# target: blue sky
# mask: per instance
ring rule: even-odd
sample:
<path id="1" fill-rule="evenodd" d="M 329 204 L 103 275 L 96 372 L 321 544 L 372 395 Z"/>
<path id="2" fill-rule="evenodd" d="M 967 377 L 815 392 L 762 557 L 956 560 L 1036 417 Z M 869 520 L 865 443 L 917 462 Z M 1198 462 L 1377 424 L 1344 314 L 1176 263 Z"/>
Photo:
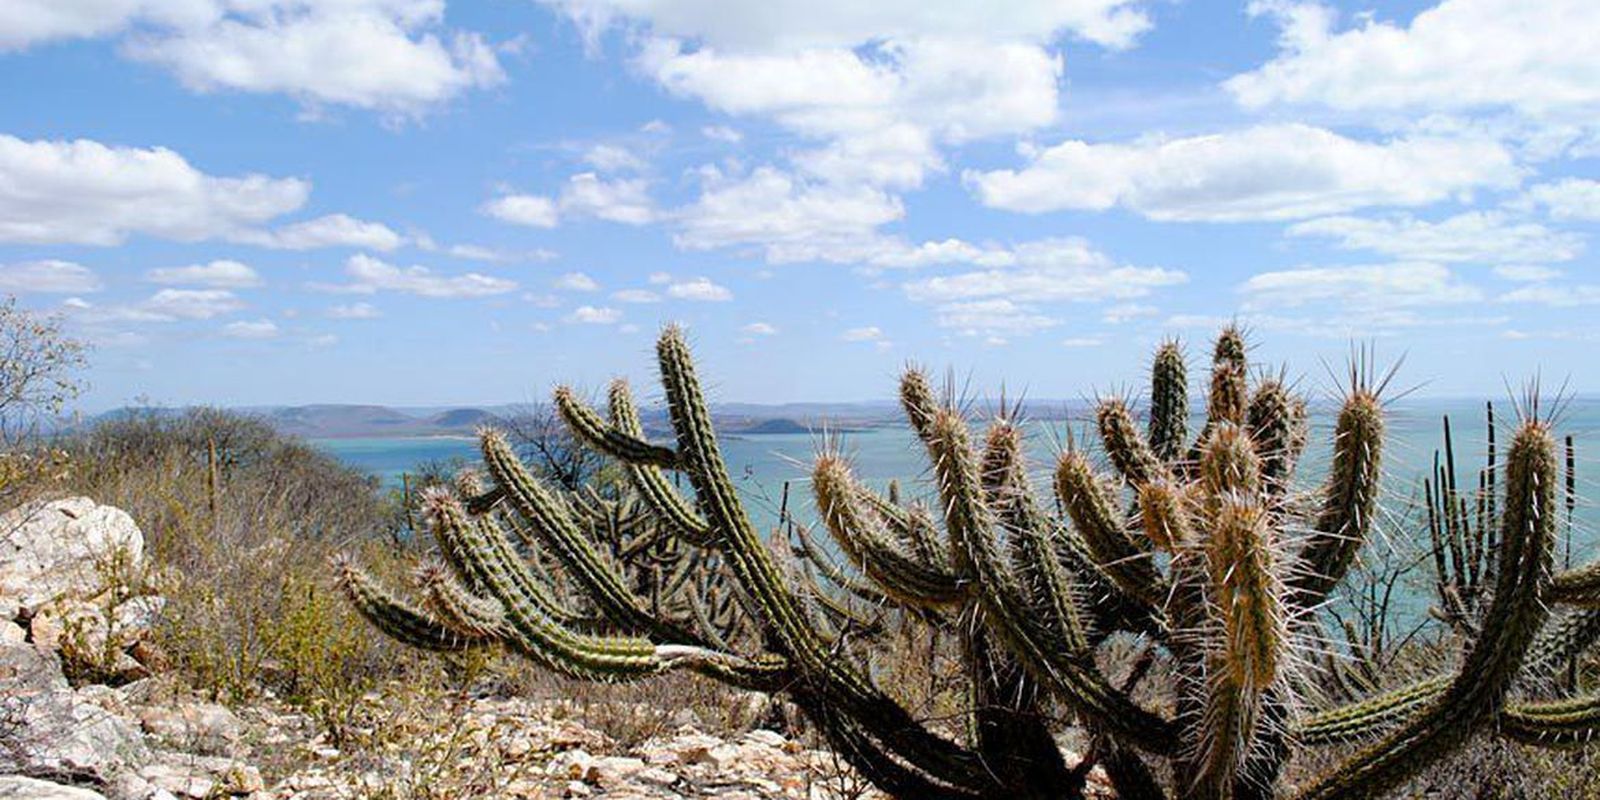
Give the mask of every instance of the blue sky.
<path id="1" fill-rule="evenodd" d="M 1600 286 L 1589 241 L 1600 223 L 1600 16 L 1587 1 L 1451 0 L 1369 6 L 1287 2 L 996 2 L 785 0 L 729 6 L 697 0 L 3 0 L 0 15 L 0 287 L 94 343 L 87 410 L 131 402 L 247 404 L 354 402 L 431 405 L 535 400 L 557 380 L 592 387 L 619 373 L 648 384 L 652 335 L 665 320 L 687 322 L 720 399 L 763 402 L 884 398 L 908 358 L 1044 397 L 1073 397 L 1138 381 L 1148 352 L 1163 335 L 1184 337 L 1197 357 L 1220 322 L 1237 317 L 1253 329 L 1262 363 L 1289 363 L 1316 386 L 1354 338 L 1406 359 L 1405 380 L 1431 394 L 1501 396 L 1504 377 L 1571 374 L 1576 390 L 1600 391 L 1591 353 L 1600 336 Z"/>

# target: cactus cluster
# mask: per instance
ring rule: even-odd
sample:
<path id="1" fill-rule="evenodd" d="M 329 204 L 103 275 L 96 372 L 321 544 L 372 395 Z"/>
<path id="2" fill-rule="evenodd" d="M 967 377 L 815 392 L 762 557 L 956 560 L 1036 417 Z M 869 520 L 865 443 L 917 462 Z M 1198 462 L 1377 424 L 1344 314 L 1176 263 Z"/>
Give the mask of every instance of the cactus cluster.
<path id="1" fill-rule="evenodd" d="M 1122 796 L 1355 798 L 1381 796 L 1480 733 L 1551 746 L 1586 742 L 1600 726 L 1600 697 L 1538 701 L 1518 687 L 1525 666 L 1558 662 L 1592 642 L 1600 626 L 1586 613 L 1545 626 L 1551 607 L 1600 608 L 1600 569 L 1552 574 L 1558 467 L 1549 421 L 1527 408 L 1507 449 L 1490 516 L 1498 520 L 1483 586 L 1448 611 L 1465 640 L 1455 672 L 1322 708 L 1322 608 L 1353 566 L 1378 514 L 1384 433 L 1383 380 L 1353 367 L 1331 435 L 1331 465 L 1320 487 L 1296 488 L 1294 469 L 1310 438 L 1306 402 L 1279 376 L 1252 376 L 1244 337 L 1230 326 L 1215 341 L 1203 425 L 1191 438 L 1185 358 L 1177 343 L 1162 344 L 1153 358 L 1146 425 L 1120 397 L 1099 402 L 1094 422 L 1109 474 L 1099 472 L 1087 449 L 1069 442 L 1053 467 L 1054 504 L 1041 500 L 1032 483 L 1020 421 L 1007 409 L 976 437 L 968 414 L 915 367 L 903 373 L 899 393 L 907 421 L 927 452 L 935 497 L 926 505 L 880 494 L 856 480 L 846 459 L 830 451 L 817 457 L 811 482 L 820 518 L 849 567 L 836 564 L 804 535 L 796 549 L 770 547 L 748 516 L 718 448 L 709 410 L 682 331 L 668 326 L 657 343 L 659 367 L 675 443 L 648 442 L 626 384 L 613 384 L 606 416 L 559 388 L 554 403 L 579 440 L 624 465 L 651 546 L 678 553 L 666 575 L 644 581 L 598 543 L 597 510 L 540 483 L 494 430 L 480 435 L 488 481 L 428 493 L 425 516 L 445 562 L 419 573 L 420 604 L 400 598 L 346 561 L 339 581 L 357 609 L 382 631 L 417 648 L 449 651 L 496 645 L 570 677 L 619 682 L 684 669 L 733 685 L 785 695 L 866 778 L 900 797 L 1063 797 L 1081 794 L 1088 766 L 1099 763 Z M 870 625 L 837 600 L 862 596 L 959 643 L 970 701 L 965 736 L 917 719 L 845 641 Z M 1299 749 L 1362 741 L 1338 764 L 1299 786 L 1284 786 L 1284 764 Z M 1130 672 L 1116 679 L 1096 657 L 1110 638 L 1127 632 L 1149 644 Z M 1064 719 L 1087 732 L 1091 756 L 1069 765 L 1054 740 Z M 1173 679 L 1141 687 L 1153 662 Z M 692 496 L 674 486 L 673 473 L 688 480 Z"/>

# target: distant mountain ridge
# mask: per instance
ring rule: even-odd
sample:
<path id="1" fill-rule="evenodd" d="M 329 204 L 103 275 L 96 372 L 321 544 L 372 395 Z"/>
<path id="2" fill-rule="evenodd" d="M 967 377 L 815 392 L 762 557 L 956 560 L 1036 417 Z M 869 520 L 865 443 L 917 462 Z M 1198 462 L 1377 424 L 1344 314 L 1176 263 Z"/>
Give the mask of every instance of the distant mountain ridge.
<path id="1" fill-rule="evenodd" d="M 312 404 L 308 405 L 239 407 L 236 411 L 257 415 L 281 432 L 311 439 L 346 438 L 372 438 L 471 435 L 478 426 L 497 424 L 525 410 L 527 406 L 396 407 L 371 404 Z M 768 405 L 745 403 L 713 404 L 711 411 L 720 431 L 730 435 L 794 434 L 825 430 L 838 431 L 901 423 L 902 419 L 898 405 L 892 401 L 830 403 L 821 402 Z M 1033 401 L 1027 405 L 1031 419 L 1058 419 L 1081 412 L 1084 404 L 1062 401 Z M 670 423 L 663 408 L 647 408 L 640 411 L 648 434 L 655 438 L 670 437 Z M 182 408 L 118 408 L 99 415 L 104 419 L 136 413 L 181 414 Z M 986 410 L 979 404 L 971 412 L 982 416 Z"/>

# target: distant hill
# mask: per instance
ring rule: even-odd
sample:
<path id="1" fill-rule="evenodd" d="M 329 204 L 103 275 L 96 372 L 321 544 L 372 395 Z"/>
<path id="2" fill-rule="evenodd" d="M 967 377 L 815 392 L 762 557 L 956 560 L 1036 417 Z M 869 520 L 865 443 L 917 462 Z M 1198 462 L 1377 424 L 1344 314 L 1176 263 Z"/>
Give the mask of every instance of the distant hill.
<path id="1" fill-rule="evenodd" d="M 257 415 L 281 432 L 307 438 L 368 438 L 470 435 L 480 426 L 493 424 L 528 407 L 515 405 L 411 408 L 366 404 L 316 404 L 296 406 L 243 407 L 236 410 Z M 721 432 L 732 435 L 801 434 L 825 430 L 838 432 L 900 423 L 902 419 L 897 403 L 889 401 L 841 403 L 794 403 L 778 405 L 731 403 L 712 405 L 712 415 Z M 1061 419 L 1064 412 L 1079 413 L 1083 404 L 1059 401 L 1037 400 L 1028 402 L 1029 416 L 1034 419 Z M 649 437 L 671 438 L 670 421 L 662 407 L 645 407 L 640 413 Z M 177 414 L 183 410 L 174 408 L 139 408 L 136 413 Z M 104 412 L 99 418 L 124 416 L 136 410 L 124 408 Z M 981 403 L 974 406 L 973 413 L 982 416 L 986 411 Z"/>

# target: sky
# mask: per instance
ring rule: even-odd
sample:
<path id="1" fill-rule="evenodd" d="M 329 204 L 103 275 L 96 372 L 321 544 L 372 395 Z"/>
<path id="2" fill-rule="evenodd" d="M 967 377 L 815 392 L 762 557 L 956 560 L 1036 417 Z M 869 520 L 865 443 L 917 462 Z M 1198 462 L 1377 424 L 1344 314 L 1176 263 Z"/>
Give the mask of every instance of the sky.
<path id="1" fill-rule="evenodd" d="M 1421 394 L 1494 397 L 1533 372 L 1600 392 L 1600 280 L 1589 241 L 1600 226 L 1600 16 L 1590 0 L 1452 0 L 1382 4 L 1104 0 L 784 0 L 731 4 L 695 0 L 0 0 L 0 288 L 92 344 L 84 410 L 131 403 L 249 405 L 331 402 L 437 405 L 536 401 L 558 380 L 593 389 L 618 374 L 652 386 L 652 338 L 667 321 L 685 323 L 717 400 L 754 402 L 886 399 L 904 362 L 954 368 L 980 387 L 1065 399 L 1139 383 L 1151 349 L 1166 336 L 1183 339 L 1197 368 L 1218 325 L 1237 319 L 1250 329 L 1257 359 L 1323 386 L 1355 342 L 1371 342 Z"/>

